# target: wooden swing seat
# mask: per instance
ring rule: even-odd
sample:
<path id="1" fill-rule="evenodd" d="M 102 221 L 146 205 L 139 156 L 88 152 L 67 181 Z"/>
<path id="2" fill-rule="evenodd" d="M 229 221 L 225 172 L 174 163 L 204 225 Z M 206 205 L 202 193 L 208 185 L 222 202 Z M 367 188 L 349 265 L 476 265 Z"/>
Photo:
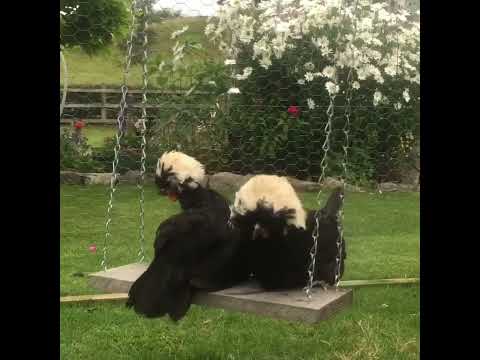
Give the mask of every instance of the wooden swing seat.
<path id="1" fill-rule="evenodd" d="M 255 314 L 268 317 L 292 321 L 299 321 L 309 323 L 316 323 L 326 319 L 343 309 L 352 304 L 353 294 L 352 289 L 332 289 L 324 290 L 320 288 L 312 288 L 312 296 L 309 300 L 302 289 L 264 292 L 256 283 L 252 281 L 224 290 L 213 292 L 201 292 L 195 295 L 192 303 L 197 305 Z M 91 286 L 106 293 L 127 293 L 133 283 L 147 268 L 146 264 L 135 263 L 89 274 L 89 281 Z"/>

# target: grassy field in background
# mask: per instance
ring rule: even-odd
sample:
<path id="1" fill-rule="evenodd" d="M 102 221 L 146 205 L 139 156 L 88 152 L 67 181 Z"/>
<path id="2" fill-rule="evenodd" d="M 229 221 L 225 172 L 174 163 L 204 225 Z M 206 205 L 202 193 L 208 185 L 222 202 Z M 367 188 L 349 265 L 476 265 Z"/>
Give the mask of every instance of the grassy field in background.
<path id="1" fill-rule="evenodd" d="M 117 87 L 121 85 L 123 77 L 123 66 L 125 55 L 123 51 L 116 46 L 111 46 L 101 53 L 93 56 L 88 55 L 78 48 L 65 50 L 65 56 L 68 67 L 68 81 L 69 87 L 93 87 L 102 85 L 107 86 Z M 171 54 L 171 50 L 177 41 L 171 38 L 171 33 L 186 25 L 190 28 L 182 35 L 182 40 L 197 41 L 207 50 L 208 58 L 214 60 L 218 60 L 220 56 L 219 52 L 206 38 L 204 34 L 204 29 L 207 17 L 182 17 L 180 18 L 168 19 L 161 23 L 153 23 L 149 25 L 153 32 L 150 36 L 149 41 L 149 58 L 152 60 L 159 55 Z M 132 64 L 129 75 L 127 79 L 129 85 L 133 87 L 141 87 L 142 81 L 142 73 L 140 64 Z M 191 56 L 187 56 L 184 61 L 188 64 L 194 62 L 199 57 Z M 61 83 L 63 84 L 64 74 L 61 65 L 60 70 Z M 156 85 L 153 79 L 149 87 L 155 87 Z"/>
<path id="2" fill-rule="evenodd" d="M 119 304 L 61 305 L 61 358 L 67 359 L 292 359 L 419 359 L 419 285 L 404 286 L 385 286 L 355 289 L 353 306 L 327 321 L 313 326 L 194 306 L 181 323 L 175 324 L 166 319 L 149 320 L 139 317 Z M 419 276 L 419 193 L 353 193 L 347 194 L 345 212 L 345 231 L 348 255 L 344 279 L 365 279 Z M 99 270 L 107 199 L 107 188 L 102 186 L 83 186 L 63 185 L 61 191 L 61 295 L 96 293 L 87 284 L 85 277 L 78 277 L 73 274 Z M 109 246 L 109 260 L 111 267 L 135 262 L 138 249 L 138 191 L 135 186 L 121 186 L 116 193 L 112 227 L 113 237 Z M 145 228 L 148 259 L 153 256 L 153 235 L 158 224 L 168 216 L 179 211 L 178 205 L 159 196 L 154 186 L 147 186 L 145 196 Z M 306 207 L 315 207 L 315 194 L 301 194 Z M 88 252 L 88 246 L 95 243 L 99 249 L 97 253 Z"/>

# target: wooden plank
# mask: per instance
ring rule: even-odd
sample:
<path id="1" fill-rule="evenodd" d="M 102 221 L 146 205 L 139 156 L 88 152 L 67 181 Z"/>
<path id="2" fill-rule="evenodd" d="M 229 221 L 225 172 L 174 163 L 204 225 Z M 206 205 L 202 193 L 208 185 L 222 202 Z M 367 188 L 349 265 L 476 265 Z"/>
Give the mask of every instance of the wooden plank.
<path id="1" fill-rule="evenodd" d="M 84 88 L 69 88 L 68 91 L 70 93 L 122 93 L 121 89 L 105 88 L 106 89 L 98 88 L 90 88 L 92 89 Z M 167 90 L 158 90 L 150 89 L 146 92 L 152 94 L 176 95 L 183 95 L 187 93 L 187 90 L 173 90 L 175 91 Z M 127 93 L 138 94 L 144 93 L 142 89 L 129 89 Z M 210 94 L 207 92 L 194 92 L 190 95 L 205 95 Z"/>
<path id="2" fill-rule="evenodd" d="M 75 303 L 88 302 L 101 301 L 99 302 L 107 301 L 111 301 L 124 300 L 128 299 L 128 293 L 110 293 L 108 294 L 82 295 L 70 296 L 65 296 L 60 298 L 60 303 Z M 419 283 L 420 279 L 416 278 L 403 278 L 399 279 L 388 279 L 366 280 L 349 280 L 340 282 L 339 287 L 347 287 L 366 286 L 371 285 L 394 284 L 404 284 Z"/>
<path id="3" fill-rule="evenodd" d="M 124 300 L 128 299 L 128 293 L 112 293 L 110 294 L 104 294 L 86 295 L 68 296 L 60 297 L 60 303 L 73 303 L 94 302 L 100 302 L 115 301 Z"/>
<path id="4" fill-rule="evenodd" d="M 105 103 L 106 104 L 98 103 L 71 103 L 65 105 L 65 108 L 119 108 L 120 106 L 119 104 Z M 160 104 L 146 104 L 144 105 L 140 103 L 136 103 L 134 104 L 128 104 L 128 106 L 126 107 L 140 108 L 144 107 L 149 108 L 160 108 L 164 106 Z"/>
<path id="5" fill-rule="evenodd" d="M 87 123 L 96 124 L 104 124 L 108 125 L 113 124 L 117 125 L 117 119 L 107 119 L 103 120 L 99 118 L 95 118 L 87 119 L 83 118 L 81 119 Z M 71 124 L 77 119 L 67 118 L 62 118 L 60 121 L 61 124 Z"/>
<path id="6" fill-rule="evenodd" d="M 107 293 L 128 293 L 129 290 L 134 281 L 147 269 L 147 265 L 143 264 L 136 263 L 127 265 L 109 269 L 106 271 L 102 271 L 90 274 L 88 274 L 90 286 Z"/>
<path id="7" fill-rule="evenodd" d="M 106 96 L 106 92 L 104 91 L 102 91 L 101 96 L 102 103 L 101 114 L 101 118 L 102 120 L 106 120 L 107 116 L 107 110 L 105 106 L 107 97 Z M 106 89 L 101 89 L 104 90 Z"/>
<path id="8" fill-rule="evenodd" d="M 292 321 L 299 321 L 309 323 L 316 323 L 327 319 L 334 314 L 351 305 L 353 300 L 353 293 L 351 289 L 327 290 L 316 288 L 312 290 L 312 296 L 309 300 L 302 289 L 265 292 L 254 283 L 248 283 L 225 290 L 209 293 L 199 293 L 194 299 L 194 304 L 205 306 L 255 314 L 257 315 Z"/>
<path id="9" fill-rule="evenodd" d="M 397 279 L 384 279 L 362 280 L 350 280 L 340 281 L 339 287 L 357 287 L 361 286 L 382 285 L 388 285 L 411 284 L 420 283 L 420 278 L 399 278 Z"/>
<path id="10" fill-rule="evenodd" d="M 212 107 L 206 103 L 205 105 L 199 104 L 177 104 L 169 103 L 151 104 L 147 104 L 135 103 L 133 104 L 128 104 L 127 108 L 128 107 L 133 108 L 176 108 L 180 109 L 199 108 L 207 108 Z M 68 104 L 65 104 L 65 108 L 113 108 L 111 109 L 119 108 L 119 104 L 105 103 L 107 104 L 97 103 L 72 103 Z"/>
<path id="11" fill-rule="evenodd" d="M 201 292 L 194 296 L 192 304 L 249 313 L 292 321 L 300 321 L 310 323 L 315 323 L 326 319 L 346 307 L 352 304 L 353 294 L 352 289 L 324 290 L 315 287 L 312 292 L 312 298 L 308 299 L 302 289 L 265 292 L 253 281 L 224 290 L 215 292 Z M 91 286 L 108 293 L 127 293 L 133 283 L 146 269 L 146 264 L 131 264 L 88 275 Z"/>

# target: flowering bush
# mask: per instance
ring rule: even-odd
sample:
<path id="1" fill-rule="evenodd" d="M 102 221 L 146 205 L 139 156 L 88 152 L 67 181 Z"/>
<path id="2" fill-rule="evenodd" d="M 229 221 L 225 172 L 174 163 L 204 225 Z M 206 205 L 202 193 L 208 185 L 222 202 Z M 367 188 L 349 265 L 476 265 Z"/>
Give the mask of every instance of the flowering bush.
<path id="1" fill-rule="evenodd" d="M 60 170 L 73 170 L 83 172 L 94 172 L 98 170 L 101 165 L 93 159 L 91 146 L 90 148 L 85 137 L 79 137 L 70 129 L 64 129 L 60 135 Z"/>
<path id="2" fill-rule="evenodd" d="M 327 107 L 332 100 L 335 105 L 331 143 L 331 172 L 336 175 L 342 171 L 344 111 L 349 95 L 352 112 L 350 119 L 350 175 L 356 179 L 397 180 L 399 176 L 400 161 L 405 158 L 402 140 L 408 132 L 417 140 L 419 128 L 419 21 L 405 9 L 393 9 L 385 3 L 361 0 L 355 1 L 325 1 L 295 0 L 273 1 L 228 0 L 219 8 L 218 17 L 211 18 L 204 32 L 218 45 L 235 69 L 231 77 L 237 95 L 233 96 L 229 117 L 231 132 L 230 145 L 238 149 L 231 161 L 239 164 L 252 164 L 251 168 L 241 171 L 256 171 L 249 158 L 266 168 L 269 163 L 273 171 L 296 175 L 307 173 L 314 176 L 319 175 Z M 292 115 L 293 108 L 301 123 L 288 122 L 289 130 L 285 132 L 286 137 L 278 137 L 274 123 L 282 123 L 281 119 L 285 111 Z M 275 151 L 264 152 L 259 138 L 277 138 Z M 271 117 L 270 126 L 264 128 L 265 114 Z M 247 109 L 251 109 L 251 116 L 246 114 Z"/>
<path id="3" fill-rule="evenodd" d="M 374 82 L 375 90 L 371 100 L 374 105 L 392 103 L 397 108 L 410 101 L 410 87 L 420 85 L 419 64 L 420 57 L 419 38 L 420 26 L 414 15 L 404 9 L 392 9 L 386 2 L 326 0 L 322 1 L 304 0 L 263 0 L 257 6 L 257 1 L 249 0 L 228 0 L 220 7 L 217 16 L 206 26 L 205 34 L 218 43 L 219 49 L 223 51 L 227 57 L 237 58 L 246 52 L 251 60 L 266 70 L 271 68 L 275 60 L 282 60 L 287 66 L 285 75 L 296 77 L 299 86 L 311 86 L 312 83 L 319 82 L 331 97 L 351 87 L 355 91 Z M 393 79 L 402 81 L 405 85 L 401 97 L 393 96 L 391 99 L 383 93 Z M 235 76 L 237 80 L 246 80 L 245 70 L 249 69 L 248 74 L 252 73 L 250 65 L 242 69 L 243 73 Z M 303 56 L 294 56 L 305 47 L 305 43 L 310 44 L 307 58 Z M 310 97 L 306 99 L 311 110 L 315 108 L 315 101 Z"/>
<path id="4" fill-rule="evenodd" d="M 155 65 L 157 85 L 168 86 L 171 76 L 184 77 L 188 74 L 192 80 L 186 95 L 168 110 L 165 106 L 160 116 L 178 128 L 163 136 L 159 143 L 167 141 L 203 159 L 222 157 L 220 170 L 243 172 L 259 171 L 306 177 L 319 175 L 325 137 L 326 111 L 331 101 L 335 103 L 329 167 L 333 175 L 341 173 L 344 140 L 345 106 L 351 104 L 349 143 L 349 171 L 354 179 L 394 180 L 399 178 L 400 164 L 406 153 L 405 138 L 411 143 L 419 142 L 419 24 L 416 15 L 402 9 L 392 9 L 385 3 L 365 1 L 311 0 L 256 1 L 246 0 L 227 0 L 219 8 L 217 16 L 210 19 L 204 32 L 225 55 L 225 61 L 210 61 L 199 44 L 181 40 L 188 27 L 181 27 L 171 34 L 177 41 L 169 55 L 159 58 Z M 183 60 L 194 52 L 200 61 L 193 64 Z M 201 112 L 190 105 L 199 100 L 204 106 Z M 205 91 L 214 96 L 203 95 L 199 98 L 195 91 Z M 204 110 L 210 107 L 212 116 L 206 115 Z"/>

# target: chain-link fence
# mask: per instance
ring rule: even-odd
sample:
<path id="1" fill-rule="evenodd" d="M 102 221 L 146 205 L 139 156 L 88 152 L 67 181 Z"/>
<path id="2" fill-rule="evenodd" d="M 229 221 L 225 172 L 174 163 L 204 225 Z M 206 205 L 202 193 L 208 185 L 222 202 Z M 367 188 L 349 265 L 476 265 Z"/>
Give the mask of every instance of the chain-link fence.
<path id="1" fill-rule="evenodd" d="M 78 1 L 62 1 L 62 52 L 64 59 L 61 66 L 62 96 L 66 94 L 61 119 L 61 169 L 82 172 L 112 172 L 112 162 L 120 174 L 130 170 L 141 171 L 144 159 L 146 173 L 152 173 L 162 151 L 177 149 L 195 157 L 205 164 L 208 172 L 270 173 L 317 181 L 321 172 L 332 91 L 327 88 L 326 68 L 332 64 L 322 52 L 321 37 L 307 34 L 302 38 L 293 36 L 273 50 L 269 65 L 264 58 L 258 56 L 262 13 L 271 4 L 273 21 L 288 21 L 306 14 L 290 12 L 281 2 L 265 1 L 223 1 L 206 0 L 192 1 L 134 1 L 112 0 Z M 355 89 L 360 73 L 348 77 L 348 67 L 333 67 L 339 90 L 334 96 L 331 118 L 327 176 L 340 177 L 348 165 L 348 182 L 361 184 L 385 182 L 417 182 L 419 175 L 419 85 L 386 74 L 380 81 L 374 75 L 365 77 L 360 88 Z M 389 40 L 387 53 L 408 53 L 409 40 L 398 39 L 399 33 L 385 21 L 384 32 L 372 34 L 372 38 Z M 245 25 L 235 34 L 235 26 L 229 25 L 220 31 L 222 17 L 235 6 L 239 7 L 237 19 L 256 19 L 249 34 Z M 355 45 L 357 31 L 368 17 L 368 13 L 350 17 L 349 30 L 335 35 L 347 38 Z M 365 1 L 339 1 L 338 14 L 357 11 Z M 402 8 L 396 3 L 383 10 L 401 15 Z M 331 56 L 336 54 L 333 38 L 328 34 Z M 415 12 L 402 23 L 419 21 Z M 274 53 L 285 44 L 281 57 Z M 295 32 L 295 24 L 290 22 L 290 34 Z M 372 63 L 382 64 L 382 55 Z M 295 1 L 283 1 L 287 5 Z"/>

